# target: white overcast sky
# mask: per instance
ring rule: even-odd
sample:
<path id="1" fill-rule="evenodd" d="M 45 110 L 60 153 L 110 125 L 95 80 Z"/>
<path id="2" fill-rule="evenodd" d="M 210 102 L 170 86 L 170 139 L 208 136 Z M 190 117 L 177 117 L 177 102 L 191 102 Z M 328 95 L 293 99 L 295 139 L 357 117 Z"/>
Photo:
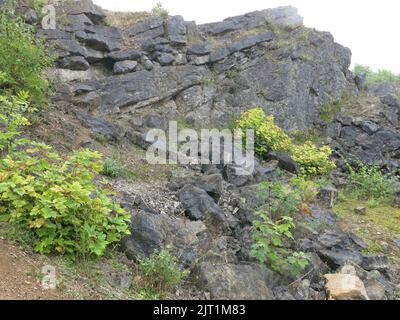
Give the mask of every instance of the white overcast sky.
<path id="1" fill-rule="evenodd" d="M 160 0 L 164 8 L 168 10 L 171 15 L 182 15 L 187 21 L 194 20 L 198 23 L 202 23 L 220 21 L 228 17 L 246 13 L 252 11 L 286 5 L 291 5 L 297 7 L 304 18 L 305 25 L 323 31 L 331 32 L 337 42 L 350 48 L 353 53 L 353 62 L 371 66 L 374 69 L 389 69 L 400 74 L 400 0 L 238 0 Z M 97 4 L 108 10 L 119 11 L 149 11 L 158 0 L 92 0 Z"/>

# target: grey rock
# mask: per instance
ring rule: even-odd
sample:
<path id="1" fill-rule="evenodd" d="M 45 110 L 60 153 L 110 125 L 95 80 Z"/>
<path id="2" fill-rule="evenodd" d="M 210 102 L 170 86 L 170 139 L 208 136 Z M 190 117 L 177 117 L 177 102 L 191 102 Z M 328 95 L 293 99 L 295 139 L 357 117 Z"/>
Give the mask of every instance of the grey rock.
<path id="1" fill-rule="evenodd" d="M 155 51 L 165 50 L 170 47 L 169 46 L 169 40 L 166 39 L 161 37 L 159 37 L 155 39 L 147 38 L 143 39 L 143 41 L 140 41 L 142 50 L 143 50 L 149 53 L 153 53 Z"/>
<path id="2" fill-rule="evenodd" d="M 382 97 L 381 95 L 380 100 L 383 104 L 388 106 L 391 107 L 399 109 L 400 107 L 400 103 L 398 99 L 392 94 L 388 94 L 383 96 Z"/>
<path id="3" fill-rule="evenodd" d="M 72 86 L 71 93 L 79 95 L 80 94 L 84 93 L 91 92 L 95 91 L 95 88 L 85 84 L 79 83 Z"/>
<path id="4" fill-rule="evenodd" d="M 321 187 L 321 189 L 319 191 L 318 197 L 321 202 L 328 208 L 333 208 L 334 205 L 337 200 L 338 195 L 338 191 L 336 188 L 332 187 Z"/>
<path id="5" fill-rule="evenodd" d="M 398 239 L 394 241 L 395 245 L 400 248 L 400 239 Z"/>
<path id="6" fill-rule="evenodd" d="M 354 212 L 359 215 L 366 215 L 367 211 L 365 207 L 358 207 L 354 209 Z"/>
<path id="7" fill-rule="evenodd" d="M 165 35 L 165 31 L 163 26 L 157 28 L 148 30 L 132 38 L 135 40 L 139 42 L 143 43 L 147 42 L 152 39 L 156 39 Z"/>
<path id="8" fill-rule="evenodd" d="M 93 4 L 92 0 L 82 0 L 78 1 L 70 2 L 65 2 L 63 5 L 64 11 L 71 15 L 79 15 L 83 14 L 90 18 L 91 21 L 97 24 L 98 24 L 102 23 L 106 15 L 102 9 L 98 6 L 94 4 Z"/>
<path id="9" fill-rule="evenodd" d="M 252 172 L 249 171 L 239 166 L 233 165 L 229 165 L 229 164 L 224 167 L 224 178 L 230 183 L 238 187 L 241 187 L 245 185 L 251 181 L 253 177 Z"/>
<path id="10" fill-rule="evenodd" d="M 147 257 L 154 252 L 164 249 L 169 245 L 174 249 L 174 253 L 183 264 L 190 267 L 199 259 L 203 252 L 207 251 L 210 245 L 210 236 L 203 222 L 199 221 L 190 221 L 162 214 L 157 214 L 143 211 L 132 214 L 132 220 L 131 235 L 122 240 L 122 249 L 130 259 L 134 259 L 143 257 Z"/>
<path id="11" fill-rule="evenodd" d="M 209 63 L 210 59 L 209 55 L 206 55 L 202 56 L 189 56 L 189 60 L 191 64 L 199 66 L 200 65 L 204 65 Z"/>
<path id="12" fill-rule="evenodd" d="M 192 44 L 188 48 L 188 53 L 191 54 L 201 56 L 209 54 L 212 50 L 212 46 L 209 43 L 205 42 L 200 42 Z"/>
<path id="13" fill-rule="evenodd" d="M 132 37 L 136 36 L 150 30 L 161 28 L 163 27 L 163 19 L 160 17 L 152 17 L 148 19 L 141 23 L 136 24 L 130 27 L 127 31 L 129 36 Z"/>
<path id="14" fill-rule="evenodd" d="M 85 14 L 81 14 L 73 15 L 69 14 L 68 16 L 67 14 L 67 25 L 65 26 L 60 26 L 60 28 L 61 28 L 65 31 L 71 32 L 84 31 L 86 27 L 93 24 L 92 20 L 89 19 Z"/>
<path id="15" fill-rule="evenodd" d="M 67 32 L 57 29 L 41 29 L 37 32 L 37 36 L 40 37 L 44 38 L 48 40 L 58 40 L 56 39 L 72 40 L 73 38 L 72 33 Z"/>
<path id="16" fill-rule="evenodd" d="M 287 26 L 293 28 L 300 26 L 303 21 L 302 17 L 298 15 L 296 8 L 289 6 L 285 7 L 281 7 L 273 9 L 251 12 L 244 15 L 228 18 L 221 22 L 207 24 L 199 26 L 200 31 L 215 36 L 221 36 L 233 31 L 240 30 L 251 30 L 266 25 L 266 21 L 271 24 L 285 27 Z"/>
<path id="17" fill-rule="evenodd" d="M 164 117 L 159 115 L 155 115 L 150 114 L 143 116 L 143 117 L 130 119 L 129 124 L 136 130 L 143 131 L 143 132 L 147 130 L 147 129 L 151 129 L 155 128 L 165 130 L 165 132 L 168 128 L 168 120 Z"/>
<path id="18" fill-rule="evenodd" d="M 159 62 L 161 66 L 165 66 L 170 65 L 175 61 L 175 57 L 173 55 L 166 53 L 162 53 L 158 58 L 158 62 Z"/>
<path id="19" fill-rule="evenodd" d="M 84 47 L 80 45 L 78 41 L 75 40 L 60 39 L 53 41 L 49 43 L 54 46 L 54 48 L 62 50 L 73 56 L 80 56 L 87 57 L 87 51 Z"/>
<path id="20" fill-rule="evenodd" d="M 119 62 L 117 61 L 131 60 L 138 61 L 143 55 L 140 51 L 134 50 L 124 50 L 122 51 L 118 51 L 112 52 L 107 55 L 107 57 L 114 61 Z"/>
<path id="21" fill-rule="evenodd" d="M 229 46 L 219 48 L 211 52 L 210 58 L 211 64 L 221 60 L 234 53 L 242 50 L 247 49 L 260 43 L 267 41 L 271 41 L 274 37 L 273 33 L 270 30 L 265 32 L 257 35 L 245 37 L 228 45 Z"/>
<path id="22" fill-rule="evenodd" d="M 101 103 L 101 98 L 96 92 L 92 91 L 90 92 L 86 92 L 77 96 L 72 100 L 74 104 L 75 105 L 88 110 L 88 111 L 92 111 L 98 108 Z"/>
<path id="23" fill-rule="evenodd" d="M 166 25 L 166 33 L 168 38 L 171 42 L 172 45 L 181 46 L 182 46 L 186 45 L 187 41 L 186 34 L 186 24 L 182 16 L 172 16 L 167 18 Z"/>
<path id="24" fill-rule="evenodd" d="M 102 96 L 102 104 L 99 110 L 102 113 L 110 113 L 117 112 L 122 108 L 130 106 L 145 106 L 174 96 L 185 89 L 200 83 L 205 71 L 202 67 L 189 66 L 165 67 L 151 70 L 151 72 L 143 70 L 124 75 L 109 77 L 88 84 L 95 87 Z"/>
<path id="25" fill-rule="evenodd" d="M 109 38 L 100 34 L 94 33 L 93 34 L 89 33 L 85 35 L 87 36 L 81 38 L 85 45 L 92 48 L 93 49 L 97 50 L 110 52 L 112 51 L 121 50 L 122 46 L 121 40 L 117 39 Z"/>
<path id="26" fill-rule="evenodd" d="M 136 61 L 133 61 L 128 60 L 124 61 L 120 61 L 115 63 L 114 65 L 113 72 L 116 74 L 122 74 L 131 72 L 135 70 L 138 64 Z"/>
<path id="27" fill-rule="evenodd" d="M 321 259 L 325 262 L 332 268 L 336 268 L 344 265 L 350 262 L 360 265 L 363 259 L 359 251 L 361 249 L 359 245 L 353 241 L 351 237 L 347 234 L 339 230 L 327 230 L 318 237 L 318 241 L 315 247 L 316 250 Z"/>
<path id="28" fill-rule="evenodd" d="M 32 25 L 37 23 L 39 18 L 36 12 L 36 11 L 31 8 L 27 8 L 29 9 L 25 12 L 24 19 L 24 20 L 27 24 L 31 24 Z"/>
<path id="29" fill-rule="evenodd" d="M 150 71 L 154 68 L 154 66 L 150 59 L 146 57 L 143 57 L 141 60 L 141 64 L 142 64 L 145 70 Z"/>
<path id="30" fill-rule="evenodd" d="M 270 160 L 277 160 L 278 162 L 278 166 L 283 169 L 289 172 L 294 173 L 298 173 L 300 169 L 299 165 L 294 161 L 288 153 L 280 152 L 270 152 L 266 157 Z"/>
<path id="31" fill-rule="evenodd" d="M 375 279 L 369 279 L 365 281 L 364 282 L 365 288 L 370 299 L 371 300 L 387 300 L 386 291 L 386 289 L 384 285 L 377 280 Z"/>
<path id="32" fill-rule="evenodd" d="M 204 262 L 200 264 L 198 272 L 198 278 L 199 286 L 202 290 L 210 292 L 212 299 L 227 299 L 242 300 L 246 299 L 253 300 L 270 300 L 274 299 L 273 294 L 268 285 L 273 277 L 272 272 L 262 266 L 254 265 L 237 265 L 217 263 L 210 263 Z"/>
<path id="33" fill-rule="evenodd" d="M 67 57 L 58 62 L 60 68 L 68 69 L 73 70 L 79 70 L 83 71 L 88 70 L 90 66 L 86 59 L 84 57 L 78 56 L 73 56 L 71 57 Z"/>
<path id="34" fill-rule="evenodd" d="M 88 128 L 95 134 L 102 136 L 106 139 L 111 142 L 115 142 L 119 141 L 123 138 L 125 134 L 124 130 L 120 127 L 106 120 L 100 119 L 93 116 L 87 113 L 83 112 L 78 112 L 78 111 L 74 113 L 78 119 Z"/>
<path id="35" fill-rule="evenodd" d="M 376 270 L 381 271 L 387 271 L 389 268 L 389 260 L 387 256 L 382 255 L 378 255 L 376 256 L 363 256 L 362 259 L 361 263 L 361 267 L 368 271 Z"/>
<path id="36" fill-rule="evenodd" d="M 86 48 L 87 52 L 87 56 L 86 59 L 90 64 L 92 64 L 98 63 L 104 60 L 106 56 L 105 56 L 104 52 L 96 50 L 90 48 Z"/>
<path id="37" fill-rule="evenodd" d="M 360 75 L 356 75 L 354 78 L 355 84 L 356 82 L 357 87 L 360 91 L 364 89 L 365 88 L 366 76 L 367 78 L 366 74 L 362 74 Z"/>
<path id="38" fill-rule="evenodd" d="M 85 32 L 88 34 L 96 34 L 103 37 L 115 40 L 122 40 L 123 36 L 122 32 L 119 28 L 115 27 L 102 26 L 94 25 L 89 25 L 85 27 Z"/>
<path id="39" fill-rule="evenodd" d="M 179 200 L 182 204 L 185 209 L 186 213 L 188 217 L 194 220 L 210 220 L 215 224 L 217 228 L 221 227 L 226 229 L 227 225 L 226 218 L 222 210 L 215 202 L 213 198 L 209 195 L 204 190 L 194 186 L 190 185 L 186 185 L 180 190 L 178 194 Z"/>

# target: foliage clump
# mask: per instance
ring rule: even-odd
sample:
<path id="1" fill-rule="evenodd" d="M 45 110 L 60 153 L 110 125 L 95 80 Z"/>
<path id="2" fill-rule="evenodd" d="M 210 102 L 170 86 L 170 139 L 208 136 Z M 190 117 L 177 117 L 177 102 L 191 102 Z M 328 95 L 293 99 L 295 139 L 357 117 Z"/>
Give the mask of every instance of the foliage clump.
<path id="1" fill-rule="evenodd" d="M 114 158 L 109 158 L 104 161 L 103 174 L 112 178 L 124 177 L 126 175 L 127 171 L 127 167 L 125 164 L 118 160 Z"/>
<path id="2" fill-rule="evenodd" d="M 396 74 L 393 72 L 389 70 L 383 69 L 381 69 L 375 72 L 370 67 L 357 64 L 355 66 L 353 71 L 355 75 L 364 75 L 366 78 L 366 82 L 364 83 L 368 86 L 369 85 L 386 82 L 391 83 L 399 83 L 400 85 L 400 75 Z"/>
<path id="3" fill-rule="evenodd" d="M 251 248 L 250 255 L 258 260 L 259 263 L 266 264 L 274 271 L 279 273 L 283 273 L 286 271 L 293 275 L 297 275 L 303 271 L 308 266 L 310 259 L 308 255 L 303 252 L 291 251 L 285 247 L 285 241 L 294 240 L 291 230 L 295 227 L 293 220 L 291 217 L 284 216 L 278 220 L 274 221 L 271 219 L 267 211 L 259 211 L 257 214 L 260 219 L 253 222 L 254 231 L 252 235 L 254 243 Z"/>
<path id="4" fill-rule="evenodd" d="M 9 216 L 9 221 L 31 234 L 37 252 L 44 253 L 56 253 L 83 257 L 92 255 L 99 256 L 103 254 L 107 246 L 120 240 L 123 235 L 129 234 L 129 215 L 117 204 L 110 197 L 111 193 L 94 183 L 95 176 L 102 170 L 101 156 L 96 152 L 85 150 L 73 153 L 65 161 L 50 147 L 40 143 L 19 140 L 13 144 L 13 151 L 0 161 L 0 212 Z"/>
<path id="5" fill-rule="evenodd" d="M 294 214 L 300 210 L 303 201 L 302 194 L 297 190 L 293 190 L 279 182 L 273 183 L 263 183 L 259 185 L 259 195 L 265 204 L 260 207 L 257 216 L 260 217 L 253 222 L 253 229 L 252 238 L 254 242 L 251 248 L 250 255 L 256 259 L 262 264 L 266 264 L 274 271 L 280 273 L 284 273 L 288 272 L 293 275 L 301 273 L 307 266 L 309 262 L 309 256 L 303 252 L 299 252 L 293 251 L 287 248 L 287 242 L 293 240 L 291 231 L 295 226 L 293 218 Z"/>
<path id="6" fill-rule="evenodd" d="M 351 195 L 361 200 L 382 200 L 390 197 L 394 193 L 396 184 L 396 179 L 394 175 L 389 173 L 385 174 L 378 166 L 368 166 L 358 161 L 354 167 L 348 165 L 349 172 L 350 172 L 348 188 Z"/>
<path id="7" fill-rule="evenodd" d="M 261 155 L 264 155 L 271 151 L 290 151 L 292 146 L 292 142 L 289 136 L 279 127 L 274 122 L 274 116 L 266 116 L 264 110 L 261 108 L 253 108 L 243 113 L 237 121 L 237 127 L 244 131 L 247 129 L 253 129 L 255 134 L 255 151 Z"/>
<path id="8" fill-rule="evenodd" d="M 176 257 L 171 252 L 171 248 L 166 248 L 166 249 L 152 253 L 148 258 L 138 259 L 139 270 L 143 276 L 146 284 L 146 288 L 142 290 L 142 295 L 147 296 L 150 292 L 152 296 L 161 296 L 166 292 L 175 288 L 188 274 L 187 270 L 182 270 Z"/>
<path id="9" fill-rule="evenodd" d="M 308 141 L 302 145 L 294 146 L 292 150 L 292 156 L 293 160 L 299 164 L 301 168 L 301 173 L 308 176 L 323 175 L 328 173 L 336 167 L 335 162 L 329 159 L 332 153 L 331 147 L 327 146 L 323 146 L 320 148 L 318 148 L 312 143 Z"/>
<path id="10" fill-rule="evenodd" d="M 272 183 L 268 182 L 263 182 L 258 187 L 259 191 L 259 195 L 265 204 L 262 208 L 266 209 L 270 213 L 272 217 L 277 218 L 284 216 L 293 216 L 299 210 L 301 202 L 301 197 L 300 193 L 286 186 L 279 182 Z"/>
<path id="11" fill-rule="evenodd" d="M 95 182 L 95 179 L 103 169 L 103 164 L 100 153 L 87 150 L 80 151 L 73 153 L 64 159 L 49 146 L 20 137 L 23 127 L 30 124 L 25 114 L 32 111 L 27 100 L 29 96 L 26 92 L 21 92 L 16 96 L 0 96 L 0 152 L 2 156 L 0 160 L 0 213 L 2 220 L 6 220 L 31 236 L 36 251 L 42 253 L 56 253 L 74 256 L 99 256 L 103 254 L 107 246 L 120 240 L 123 235 L 129 234 L 129 215 L 117 204 L 110 198 L 111 193 L 106 190 L 103 182 Z"/>
<path id="12" fill-rule="evenodd" d="M 48 80 L 44 75 L 45 70 L 50 67 L 52 62 L 49 56 L 46 48 L 42 41 L 35 37 L 31 28 L 26 27 L 22 18 L 17 17 L 9 12 L 0 10 L 0 68 L 1 72 L 0 77 L 0 95 L 16 95 L 22 90 L 30 93 L 30 102 L 37 106 L 41 105 L 47 101 L 50 85 Z"/>
<path id="13" fill-rule="evenodd" d="M 301 145 L 294 144 L 291 138 L 279 127 L 275 124 L 273 116 L 266 116 L 262 108 L 253 108 L 243 113 L 236 123 L 237 127 L 242 130 L 244 136 L 246 129 L 254 129 L 255 139 L 255 149 L 257 153 L 263 156 L 272 151 L 286 152 L 292 155 L 293 159 L 300 165 L 302 174 L 307 175 L 323 175 L 328 173 L 335 168 L 335 162 L 329 159 L 333 151 L 327 146 L 317 147 L 312 142 L 308 141 Z"/>
<path id="14" fill-rule="evenodd" d="M 151 11 L 152 15 L 157 16 L 158 16 L 164 19 L 168 18 L 169 12 L 162 6 L 161 2 L 157 2 L 153 7 Z"/>

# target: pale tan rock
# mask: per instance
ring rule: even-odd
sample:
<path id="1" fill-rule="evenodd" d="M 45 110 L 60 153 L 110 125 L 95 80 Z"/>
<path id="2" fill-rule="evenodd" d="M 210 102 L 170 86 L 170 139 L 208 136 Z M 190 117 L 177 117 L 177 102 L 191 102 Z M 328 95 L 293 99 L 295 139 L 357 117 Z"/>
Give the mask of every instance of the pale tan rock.
<path id="1" fill-rule="evenodd" d="M 328 294 L 329 300 L 369 300 L 365 287 L 363 283 L 357 276 L 350 274 L 327 274 L 323 276 L 327 279 L 327 282 L 325 288 Z"/>

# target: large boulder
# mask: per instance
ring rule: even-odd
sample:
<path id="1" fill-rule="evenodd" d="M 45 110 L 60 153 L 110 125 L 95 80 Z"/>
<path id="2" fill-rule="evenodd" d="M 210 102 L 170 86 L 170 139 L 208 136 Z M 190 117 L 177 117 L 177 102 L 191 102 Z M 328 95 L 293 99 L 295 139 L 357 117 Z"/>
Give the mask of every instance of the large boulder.
<path id="1" fill-rule="evenodd" d="M 78 111 L 74 113 L 78 119 L 82 122 L 82 124 L 88 128 L 96 135 L 104 137 L 107 141 L 114 142 L 120 141 L 124 137 L 125 133 L 123 129 L 119 126 L 112 123 L 106 120 L 97 118 L 85 112 L 78 112 Z"/>
<path id="2" fill-rule="evenodd" d="M 365 287 L 363 283 L 357 276 L 348 274 L 327 274 L 324 276 L 327 280 L 325 287 L 328 293 L 330 300 L 369 300 Z"/>
<path id="3" fill-rule="evenodd" d="M 146 257 L 156 251 L 160 251 L 170 245 L 173 249 L 175 254 L 184 265 L 192 267 L 195 263 L 209 247 L 211 243 L 209 234 L 203 222 L 199 221 L 191 221 L 163 214 L 159 214 L 146 211 L 140 211 L 132 215 L 132 224 L 131 235 L 123 239 L 122 244 L 122 248 L 129 258 L 134 259 L 140 257 Z"/>
<path id="4" fill-rule="evenodd" d="M 69 14 L 72 15 L 79 15 L 83 14 L 90 18 L 90 20 L 94 22 L 95 23 L 102 23 L 104 20 L 106 16 L 105 12 L 98 6 L 94 4 L 93 4 L 92 0 L 81 0 L 79 1 L 66 1 L 66 2 L 62 4 L 63 9 Z"/>
<path id="5" fill-rule="evenodd" d="M 238 265 L 204 262 L 200 264 L 198 272 L 198 280 L 200 288 L 205 291 L 210 293 L 212 299 L 249 300 L 270 300 L 274 299 L 273 294 L 268 285 L 272 283 L 273 276 L 272 272 L 262 266 L 256 265 Z"/>
<path id="6" fill-rule="evenodd" d="M 90 83 L 93 86 L 102 94 L 102 103 L 98 111 L 102 113 L 111 113 L 118 112 L 125 107 L 134 106 L 139 107 L 149 105 L 174 96 L 183 90 L 197 84 L 200 84 L 205 71 L 202 67 L 188 66 L 181 66 L 177 67 L 165 67 L 150 71 L 144 70 L 125 75 L 109 77 Z"/>
<path id="7" fill-rule="evenodd" d="M 187 215 L 190 219 L 195 220 L 210 220 L 213 225 L 218 229 L 222 228 L 223 229 L 228 227 L 228 223 L 223 211 L 215 202 L 213 198 L 204 190 L 192 185 L 186 185 L 178 192 L 179 199 L 185 209 Z"/>

